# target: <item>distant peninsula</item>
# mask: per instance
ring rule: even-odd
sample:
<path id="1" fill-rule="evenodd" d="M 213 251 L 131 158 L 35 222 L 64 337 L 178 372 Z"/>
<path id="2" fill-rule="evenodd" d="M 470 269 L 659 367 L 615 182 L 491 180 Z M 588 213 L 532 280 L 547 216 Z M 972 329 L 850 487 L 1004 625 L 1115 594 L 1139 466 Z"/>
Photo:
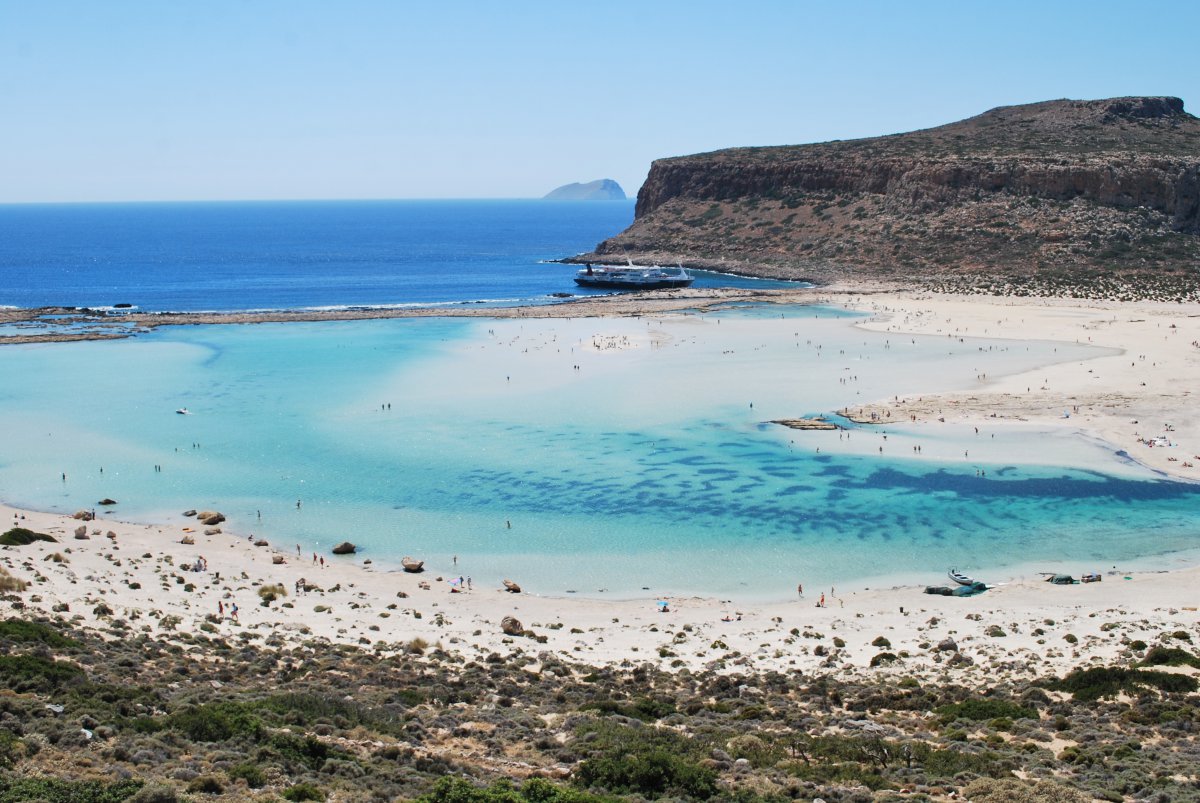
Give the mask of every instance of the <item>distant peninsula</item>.
<path id="1" fill-rule="evenodd" d="M 602 179 L 584 183 L 574 183 L 560 186 L 544 196 L 543 200 L 626 200 L 627 197 L 620 185 L 616 181 L 609 179 Z"/>
<path id="2" fill-rule="evenodd" d="M 1121 297 L 1130 289 L 1153 286 L 1164 299 L 1195 297 L 1200 289 L 1200 123 L 1176 97 L 1124 97 L 1099 100 L 1060 100 L 996 108 L 970 119 L 912 133 L 807 145 L 737 148 L 655 161 L 638 195 L 635 220 L 627 230 L 570 261 L 663 263 L 825 283 L 848 280 L 884 281 L 932 288 L 1023 295 L 1075 295 Z"/>

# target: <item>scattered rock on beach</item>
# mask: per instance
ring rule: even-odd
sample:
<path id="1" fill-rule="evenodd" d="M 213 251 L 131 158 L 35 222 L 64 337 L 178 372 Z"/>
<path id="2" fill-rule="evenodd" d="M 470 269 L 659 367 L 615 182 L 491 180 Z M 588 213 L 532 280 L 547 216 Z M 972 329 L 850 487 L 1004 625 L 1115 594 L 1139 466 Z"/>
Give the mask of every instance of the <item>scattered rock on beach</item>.
<path id="1" fill-rule="evenodd" d="M 519 636 L 524 635 L 525 631 L 521 622 L 513 617 L 507 616 L 501 620 L 501 631 L 507 635 L 514 636 Z"/>
<path id="2" fill-rule="evenodd" d="M 91 521 L 93 518 L 91 511 L 87 510 L 79 510 L 74 513 L 72 517 L 77 520 L 87 521 Z"/>
<path id="3" fill-rule="evenodd" d="M 958 647 L 955 641 L 950 637 L 939 642 L 936 649 L 939 651 L 956 652 L 958 651 Z"/>
<path id="4" fill-rule="evenodd" d="M 184 511 L 182 515 L 186 517 L 191 517 L 195 516 L 198 512 L 194 509 Z"/>
<path id="5" fill-rule="evenodd" d="M 269 546 L 268 540 L 263 539 L 259 539 L 254 542 L 255 547 L 264 547 Z"/>
<path id="6" fill-rule="evenodd" d="M 117 501 L 107 497 L 96 503 L 101 506 L 112 506 L 117 504 Z"/>
<path id="7" fill-rule="evenodd" d="M 220 527 L 211 527 L 207 528 L 203 531 L 205 535 L 213 535 L 220 534 L 222 531 Z"/>
<path id="8" fill-rule="evenodd" d="M 344 541 L 333 548 L 332 553 L 336 555 L 352 554 L 356 552 L 356 546 L 348 541 Z"/>
<path id="9" fill-rule="evenodd" d="M 87 533 L 87 529 L 86 525 L 81 525 L 74 530 L 74 536 L 76 540 L 87 540 L 91 537 Z"/>
<path id="10" fill-rule="evenodd" d="M 225 521 L 226 517 L 222 514 L 218 512 L 206 512 L 198 514 L 197 518 L 205 525 L 216 525 Z"/>

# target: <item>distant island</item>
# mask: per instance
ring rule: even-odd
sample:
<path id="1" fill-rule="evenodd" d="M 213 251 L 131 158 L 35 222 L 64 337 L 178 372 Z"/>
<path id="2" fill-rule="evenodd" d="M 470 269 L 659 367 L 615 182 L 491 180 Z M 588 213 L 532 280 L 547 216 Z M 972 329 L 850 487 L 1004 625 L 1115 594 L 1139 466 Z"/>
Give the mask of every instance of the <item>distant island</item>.
<path id="1" fill-rule="evenodd" d="M 574 183 L 561 186 L 542 197 L 545 200 L 626 200 L 627 196 L 616 181 L 609 179 L 601 179 L 585 183 Z"/>
<path id="2" fill-rule="evenodd" d="M 816 281 L 882 280 L 923 287 L 1014 294 L 1122 297 L 1135 287 L 1169 299 L 1195 297 L 1200 281 L 1200 123 L 1176 97 L 1125 97 L 1100 100 L 1059 100 L 997 108 L 970 119 L 921 131 L 865 139 L 790 146 L 748 147 L 656 160 L 639 192 L 633 225 L 571 261 L 675 263 L 730 272 Z"/>

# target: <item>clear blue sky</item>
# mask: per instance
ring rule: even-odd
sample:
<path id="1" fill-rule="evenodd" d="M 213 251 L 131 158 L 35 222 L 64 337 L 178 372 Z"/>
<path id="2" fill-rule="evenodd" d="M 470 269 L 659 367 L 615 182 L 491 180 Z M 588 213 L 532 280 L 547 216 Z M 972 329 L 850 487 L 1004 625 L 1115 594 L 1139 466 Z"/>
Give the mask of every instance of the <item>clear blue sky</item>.
<path id="1" fill-rule="evenodd" d="M 0 0 L 0 202 L 102 200 L 483 197 L 535 197 L 563 183 L 610 177 L 633 194 L 655 158 L 735 146 L 799 143 L 884 134 L 938 125 L 1003 105 L 1050 99 L 1161 93 L 1180 96 L 1194 114 L 1200 109 L 1200 2 L 1023 2 L 854 2 L 663 1 L 545 2 L 214 0 L 200 2 Z"/>

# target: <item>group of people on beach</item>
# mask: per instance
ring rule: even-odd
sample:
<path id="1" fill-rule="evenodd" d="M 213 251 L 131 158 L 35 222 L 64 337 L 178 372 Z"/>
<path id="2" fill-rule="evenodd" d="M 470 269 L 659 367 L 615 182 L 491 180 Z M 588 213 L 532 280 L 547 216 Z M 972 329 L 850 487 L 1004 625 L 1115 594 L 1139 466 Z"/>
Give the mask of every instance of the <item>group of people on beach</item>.
<path id="1" fill-rule="evenodd" d="M 816 605 L 816 607 L 822 608 L 827 607 L 825 594 L 822 592 Z M 803 599 L 804 597 L 803 583 L 800 583 L 797 588 L 799 598 Z M 830 596 L 836 597 L 835 588 L 831 587 Z"/>

